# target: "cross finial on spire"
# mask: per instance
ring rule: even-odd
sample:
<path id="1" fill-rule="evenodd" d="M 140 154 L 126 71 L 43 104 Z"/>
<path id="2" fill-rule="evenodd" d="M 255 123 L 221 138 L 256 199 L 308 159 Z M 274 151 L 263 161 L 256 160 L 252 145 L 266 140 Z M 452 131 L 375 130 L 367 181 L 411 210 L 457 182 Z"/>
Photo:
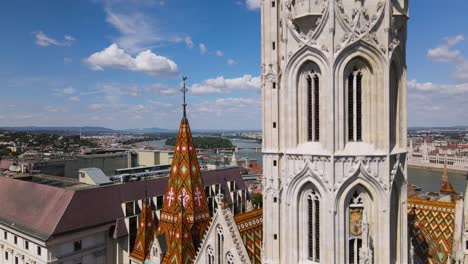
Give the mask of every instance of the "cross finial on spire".
<path id="1" fill-rule="evenodd" d="M 181 90 L 183 94 L 183 105 L 182 103 L 183 109 L 183 117 L 186 118 L 186 105 L 187 107 L 186 98 L 186 93 L 188 90 L 186 87 L 186 83 L 187 77 L 185 76 L 183 76 L 183 88 Z"/>

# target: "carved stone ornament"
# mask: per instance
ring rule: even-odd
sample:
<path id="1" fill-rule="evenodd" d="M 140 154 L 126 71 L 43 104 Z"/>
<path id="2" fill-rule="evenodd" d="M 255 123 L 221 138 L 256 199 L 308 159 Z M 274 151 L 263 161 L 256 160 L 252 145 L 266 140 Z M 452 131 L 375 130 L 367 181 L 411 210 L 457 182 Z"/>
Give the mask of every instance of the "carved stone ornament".
<path id="1" fill-rule="evenodd" d="M 336 0 L 335 13 L 339 22 L 347 33 L 346 33 L 341 42 L 335 49 L 336 53 L 352 43 L 362 40 L 372 44 L 380 45 L 375 32 L 378 26 L 381 22 L 383 20 L 385 7 L 385 2 L 382 0 L 375 3 L 368 0 Z"/>
<path id="2" fill-rule="evenodd" d="M 275 71 L 273 69 L 273 65 L 271 64 L 269 64 L 269 68 L 267 73 L 265 75 L 265 79 L 264 77 L 265 82 L 273 82 L 277 80 L 277 75 Z"/>
<path id="3" fill-rule="evenodd" d="M 342 178 L 337 181 L 334 186 L 334 191 L 338 190 L 345 181 L 352 177 L 358 177 L 359 173 L 366 177 L 374 179 L 378 182 L 385 191 L 389 191 L 388 182 L 379 174 L 379 167 L 382 162 L 386 159 L 382 157 L 367 157 L 359 156 L 357 157 L 342 157 L 335 160 L 335 161 L 343 164 L 345 173 Z"/>
<path id="4" fill-rule="evenodd" d="M 287 27 L 296 41 L 298 42 L 300 46 L 307 45 L 312 46 L 317 45 L 316 40 L 323 28 L 327 19 L 328 15 L 329 0 L 289 0 L 285 3 Z"/>

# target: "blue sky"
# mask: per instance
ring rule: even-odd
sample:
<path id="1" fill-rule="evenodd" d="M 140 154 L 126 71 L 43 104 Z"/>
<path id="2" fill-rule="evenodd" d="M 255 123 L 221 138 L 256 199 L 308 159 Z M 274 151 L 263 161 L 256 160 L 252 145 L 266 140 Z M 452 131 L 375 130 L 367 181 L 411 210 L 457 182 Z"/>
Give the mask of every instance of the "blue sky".
<path id="1" fill-rule="evenodd" d="M 91 0 L 21 1 L 0 2 L 0 28 L 2 35 L 0 54 L 0 126 L 22 126 L 26 125 L 49 126 L 103 126 L 117 129 L 147 127 L 177 128 L 180 117 L 180 88 L 182 75 L 188 75 L 190 117 L 193 128 L 259 129 L 261 125 L 260 70 L 260 13 L 257 7 L 260 0 L 208 0 L 200 1 L 166 0 Z M 465 14 L 468 7 L 466 0 L 453 0 L 446 4 L 433 0 L 412 0 L 408 39 L 408 113 L 410 126 L 434 126 L 467 125 L 468 114 L 468 38 L 468 19 Z"/>

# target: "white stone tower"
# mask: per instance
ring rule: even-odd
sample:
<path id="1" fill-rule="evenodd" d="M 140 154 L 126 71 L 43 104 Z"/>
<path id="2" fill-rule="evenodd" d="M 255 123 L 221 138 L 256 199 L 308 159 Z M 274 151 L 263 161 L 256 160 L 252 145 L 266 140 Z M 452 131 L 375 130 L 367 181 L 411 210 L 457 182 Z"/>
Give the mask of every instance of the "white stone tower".
<path id="1" fill-rule="evenodd" d="M 406 195 L 406 42 L 408 11 L 408 0 L 262 0 L 262 40 L 264 192 L 264 263 L 334 263 L 341 264 L 376 263 L 408 263 Z"/>

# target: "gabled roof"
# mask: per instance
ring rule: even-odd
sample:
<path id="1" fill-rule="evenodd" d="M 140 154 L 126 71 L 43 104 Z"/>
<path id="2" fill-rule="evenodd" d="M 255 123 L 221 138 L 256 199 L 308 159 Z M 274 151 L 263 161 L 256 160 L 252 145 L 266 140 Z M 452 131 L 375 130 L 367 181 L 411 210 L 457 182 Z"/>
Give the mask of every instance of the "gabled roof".
<path id="1" fill-rule="evenodd" d="M 262 259 L 262 255 L 263 229 L 263 209 L 257 209 L 246 213 L 234 216 L 235 221 L 237 225 L 251 262 L 253 264 L 260 264 Z"/>
<path id="2" fill-rule="evenodd" d="M 236 246 L 234 247 L 225 249 L 225 251 L 229 251 L 234 255 L 234 259 L 238 261 L 234 263 L 252 264 L 251 263 L 246 247 L 243 242 L 243 240 L 238 228 L 235 228 L 236 224 L 233 214 L 229 208 L 222 208 L 219 206 L 216 211 L 212 219 L 210 226 L 205 235 L 196 255 L 194 264 L 202 264 L 207 263 L 206 259 L 206 252 L 209 246 L 214 248 L 215 244 L 211 245 L 210 246 L 209 241 L 214 241 L 217 234 L 217 226 L 223 227 L 223 234 L 224 244 L 231 244 Z"/>
<path id="3" fill-rule="evenodd" d="M 153 242 L 155 230 L 155 223 L 152 210 L 149 199 L 146 199 L 143 203 L 142 209 L 139 216 L 139 223 L 136 238 L 130 256 L 135 259 L 142 262 L 150 258 L 150 252 L 151 246 Z"/>
<path id="4" fill-rule="evenodd" d="M 453 250 L 453 246 L 455 222 L 455 202 L 446 202 L 417 199 L 408 198 L 408 215 L 410 222 L 410 235 L 417 236 L 410 238 L 414 241 L 423 241 L 418 243 L 426 247 L 430 247 L 432 251 L 430 253 L 432 257 L 438 256 L 441 261 L 445 260 L 449 257 Z M 425 256 L 421 254 L 420 258 L 425 258 Z M 433 261 L 434 264 L 439 262 Z M 418 252 L 423 254 L 423 251 Z"/>
<path id="5" fill-rule="evenodd" d="M 63 216 L 72 200 L 74 195 L 74 191 L 33 183 L 23 181 L 4 177 L 0 177 L 0 223 L 16 228 L 26 230 L 33 235 L 40 238 L 47 238 L 54 233 L 58 226 L 60 226 L 60 220 Z"/>
<path id="6" fill-rule="evenodd" d="M 95 186 L 88 188 L 70 189 L 66 187 L 51 186 L 44 183 L 4 177 L 0 177 L 0 216 L 0 223 L 44 241 L 75 231 L 106 225 L 115 226 L 114 235 L 120 237 L 129 234 L 123 221 L 125 217 L 121 205 L 126 202 L 144 199 L 147 188 L 149 197 L 163 195 L 168 181 L 167 177 L 151 179 L 144 181 L 136 181 L 99 187 Z M 219 170 L 201 173 L 204 180 L 207 184 L 221 183 L 224 190 L 228 190 L 227 181 L 235 181 L 241 187 L 242 178 L 237 167 Z"/>

